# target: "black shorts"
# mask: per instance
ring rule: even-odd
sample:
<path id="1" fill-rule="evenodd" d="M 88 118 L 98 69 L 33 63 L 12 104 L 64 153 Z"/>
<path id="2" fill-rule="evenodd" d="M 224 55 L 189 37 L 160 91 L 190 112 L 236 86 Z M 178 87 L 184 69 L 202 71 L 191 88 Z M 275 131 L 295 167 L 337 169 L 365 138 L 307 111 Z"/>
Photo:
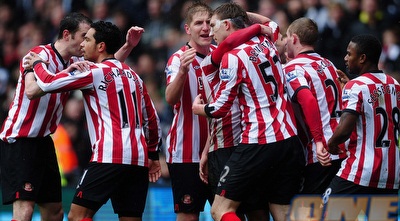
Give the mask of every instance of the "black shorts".
<path id="1" fill-rule="evenodd" d="M 322 166 L 319 162 L 315 163 L 309 164 L 305 167 L 304 174 L 304 182 L 301 194 L 323 194 L 340 168 L 342 163 L 343 159 L 332 160 L 332 166 Z"/>
<path id="2" fill-rule="evenodd" d="M 350 194 L 385 194 L 383 195 L 390 194 L 398 194 L 399 189 L 386 189 L 369 187 L 358 185 L 350 181 L 344 179 L 338 176 L 335 176 L 331 182 L 329 186 L 323 194 L 323 198 L 324 202 L 328 199 L 330 195 L 339 194 L 343 195 Z"/>
<path id="3" fill-rule="evenodd" d="M 292 197 L 300 192 L 302 176 L 305 164 L 305 160 L 303 148 L 297 136 L 285 140 L 269 144 L 262 145 L 254 144 L 240 144 L 232 154 L 225 167 L 221 175 L 217 190 L 217 194 L 236 201 L 246 201 L 247 197 L 253 194 L 266 194 L 270 203 L 286 205 L 290 204 Z"/>
<path id="4" fill-rule="evenodd" d="M 205 183 L 201 181 L 199 174 L 199 163 L 175 163 L 173 164 L 168 164 L 167 163 L 171 180 L 173 197 L 174 205 L 174 212 L 177 213 L 183 212 L 184 213 L 199 213 L 204 211 L 204 207 L 207 199 L 211 205 L 214 195 L 209 187 Z"/>
<path id="5" fill-rule="evenodd" d="M 112 164 L 90 163 L 82 176 L 75 193 L 72 203 L 88 208 L 94 211 L 96 211 L 110 199 L 115 213 L 119 215 L 119 217 L 142 217 L 145 206 L 149 183 L 148 171 L 147 167 L 120 164 Z"/>
<path id="6" fill-rule="evenodd" d="M 208 153 L 208 183 L 214 194 L 216 194 L 217 186 L 220 176 L 223 170 L 226 163 L 229 159 L 232 153 L 237 147 L 231 147 L 229 148 L 221 148 L 214 151 Z M 265 194 L 265 191 L 253 191 L 254 194 L 248 195 L 246 200 L 241 202 L 240 206 L 237 210 L 238 213 L 245 213 L 256 210 L 266 210 L 269 212 L 268 207 L 269 209 L 267 197 Z"/>
<path id="7" fill-rule="evenodd" d="M 49 136 L 41 138 L 22 138 L 18 139 L 13 143 L 7 143 L 0 140 L 0 161 L 3 205 L 10 204 L 19 199 L 34 201 L 37 203 L 46 203 L 61 202 L 62 193 L 61 190 L 61 181 L 53 139 Z"/>

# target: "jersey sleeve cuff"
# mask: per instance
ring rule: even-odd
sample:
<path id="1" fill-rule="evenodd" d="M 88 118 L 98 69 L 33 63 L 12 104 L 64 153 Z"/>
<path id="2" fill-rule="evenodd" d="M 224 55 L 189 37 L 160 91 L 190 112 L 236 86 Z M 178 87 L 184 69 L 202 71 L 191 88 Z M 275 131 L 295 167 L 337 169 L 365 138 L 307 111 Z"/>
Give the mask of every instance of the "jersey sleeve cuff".
<path id="1" fill-rule="evenodd" d="M 159 160 L 159 152 L 157 151 L 153 151 L 148 153 L 148 158 L 152 160 Z"/>

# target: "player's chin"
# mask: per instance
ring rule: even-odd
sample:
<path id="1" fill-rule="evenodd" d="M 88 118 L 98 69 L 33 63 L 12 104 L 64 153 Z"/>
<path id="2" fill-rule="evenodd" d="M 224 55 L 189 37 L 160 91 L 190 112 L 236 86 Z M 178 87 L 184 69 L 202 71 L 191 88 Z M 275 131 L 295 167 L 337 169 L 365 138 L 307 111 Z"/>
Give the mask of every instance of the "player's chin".
<path id="1" fill-rule="evenodd" d="M 211 44 L 212 40 L 212 38 L 208 36 L 208 37 L 203 36 L 199 36 L 201 37 L 199 38 L 202 43 L 205 44 Z"/>
<path id="2" fill-rule="evenodd" d="M 84 56 L 84 52 L 82 51 L 77 52 L 74 56 L 79 57 L 83 57 Z"/>

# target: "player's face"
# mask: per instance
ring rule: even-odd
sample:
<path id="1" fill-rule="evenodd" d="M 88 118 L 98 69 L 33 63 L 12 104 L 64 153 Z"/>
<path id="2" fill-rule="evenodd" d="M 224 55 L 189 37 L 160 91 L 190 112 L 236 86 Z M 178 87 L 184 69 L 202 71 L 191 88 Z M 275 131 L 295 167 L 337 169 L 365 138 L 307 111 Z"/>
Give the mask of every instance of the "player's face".
<path id="1" fill-rule="evenodd" d="M 210 24 L 211 28 L 210 36 L 212 36 L 214 40 L 217 44 L 219 44 L 228 37 L 228 33 L 225 31 L 226 23 L 230 19 L 226 19 L 220 20 L 218 16 L 217 15 L 213 15 L 211 18 Z"/>
<path id="2" fill-rule="evenodd" d="M 95 29 L 91 28 L 90 28 L 86 34 L 84 38 L 84 40 L 81 44 L 81 45 L 83 51 L 83 55 L 86 60 L 94 62 L 97 62 L 98 57 L 98 53 L 97 48 L 98 44 L 96 44 L 96 42 L 93 36 L 95 32 Z"/>
<path id="3" fill-rule="evenodd" d="M 291 59 L 294 58 L 294 41 L 296 40 L 297 36 L 294 35 L 289 33 L 289 30 L 287 30 L 286 35 L 286 49 L 287 57 Z"/>
<path id="4" fill-rule="evenodd" d="M 189 24 L 185 24 L 185 28 L 187 35 L 188 33 L 191 37 L 191 42 L 200 46 L 209 46 L 211 43 L 212 38 L 209 36 L 210 32 L 210 15 L 206 12 L 198 12 L 193 15 L 193 17 L 192 22 Z"/>
<path id="5" fill-rule="evenodd" d="M 72 56 L 77 56 L 79 57 L 83 55 L 83 53 L 81 49 L 81 44 L 84 40 L 84 38 L 90 27 L 90 25 L 86 23 L 81 23 L 80 22 L 78 31 L 71 35 L 69 49 Z"/>
<path id="6" fill-rule="evenodd" d="M 286 37 L 279 33 L 277 41 L 275 43 L 277 49 L 279 53 L 281 60 L 281 61 L 283 64 L 287 62 L 286 55 Z"/>
<path id="7" fill-rule="evenodd" d="M 351 41 L 348 45 L 347 49 L 347 53 L 344 59 L 347 71 L 349 78 L 353 78 L 359 75 L 361 70 L 360 63 L 360 55 L 358 55 L 357 51 L 356 44 L 352 42 Z"/>

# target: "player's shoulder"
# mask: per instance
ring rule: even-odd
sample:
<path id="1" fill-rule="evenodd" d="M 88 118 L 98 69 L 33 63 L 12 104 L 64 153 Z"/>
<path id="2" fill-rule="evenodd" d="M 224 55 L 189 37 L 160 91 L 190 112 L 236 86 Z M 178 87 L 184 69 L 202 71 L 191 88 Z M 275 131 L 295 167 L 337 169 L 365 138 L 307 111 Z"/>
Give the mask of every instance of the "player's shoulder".
<path id="1" fill-rule="evenodd" d="M 38 45 L 30 49 L 30 52 L 33 52 L 37 54 L 49 54 L 47 55 L 56 54 L 54 53 L 50 53 L 54 51 L 55 51 L 53 47 L 52 48 L 50 44 L 46 44 L 48 45 Z"/>

